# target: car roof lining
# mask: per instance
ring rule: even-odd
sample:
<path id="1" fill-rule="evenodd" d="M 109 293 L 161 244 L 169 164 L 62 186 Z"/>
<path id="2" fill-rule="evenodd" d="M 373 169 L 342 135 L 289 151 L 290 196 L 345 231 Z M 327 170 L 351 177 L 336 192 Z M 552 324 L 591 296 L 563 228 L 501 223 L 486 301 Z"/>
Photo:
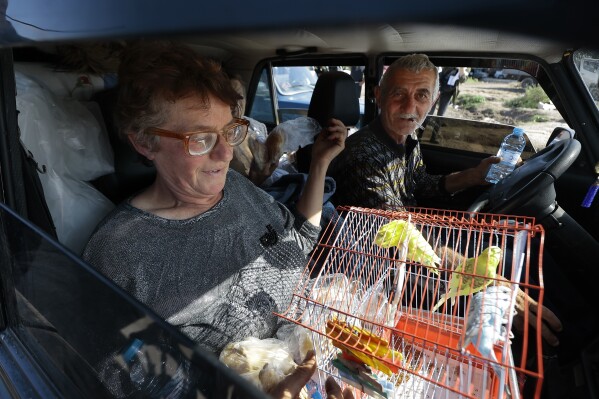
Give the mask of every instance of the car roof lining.
<path id="1" fill-rule="evenodd" d="M 262 32 L 243 32 L 234 34 L 189 36 L 183 40 L 194 45 L 217 46 L 239 53 L 247 53 L 252 59 L 276 56 L 275 50 L 282 48 L 292 51 L 303 48 L 315 48 L 315 53 L 339 54 L 344 53 L 364 53 L 368 54 L 386 52 L 455 52 L 490 53 L 512 53 L 532 54 L 550 63 L 559 61 L 566 47 L 555 42 L 532 37 L 478 28 L 461 27 L 449 25 L 403 24 L 391 25 L 387 24 L 374 27 L 362 27 L 324 28 L 320 27 Z M 460 40 L 451 40 L 452 36 Z"/>

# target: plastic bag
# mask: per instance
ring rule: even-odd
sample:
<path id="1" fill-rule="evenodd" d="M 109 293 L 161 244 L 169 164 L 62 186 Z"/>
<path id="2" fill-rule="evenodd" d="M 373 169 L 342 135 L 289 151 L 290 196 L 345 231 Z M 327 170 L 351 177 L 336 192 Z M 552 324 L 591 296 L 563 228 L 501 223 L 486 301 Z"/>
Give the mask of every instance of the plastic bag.
<path id="1" fill-rule="evenodd" d="M 274 170 L 278 167 L 280 159 L 283 154 L 281 146 L 283 142 L 283 139 L 280 133 L 272 133 L 265 138 L 261 135 L 265 132 L 266 127 L 261 124 L 264 130 L 261 129 L 259 133 L 248 134 L 247 143 L 252 155 L 252 170 L 258 174 L 264 176 L 271 176 Z"/>
<path id="2" fill-rule="evenodd" d="M 106 174 L 114 172 L 113 154 L 107 135 L 96 118 L 86 106 L 76 100 L 59 98 L 23 74 L 16 72 L 15 76 L 17 84 L 17 107 L 20 113 L 18 121 L 24 146 L 33 156 L 40 168 L 45 168 L 45 173 L 39 173 L 46 201 L 54 222 L 59 240 L 76 253 L 80 254 L 96 226 L 103 217 L 114 208 L 114 204 L 101 193 L 86 182 Z"/>
<path id="3" fill-rule="evenodd" d="M 268 134 L 264 124 L 255 120 L 245 117 L 250 123 L 247 139 L 234 150 L 234 159 L 231 163 L 232 168 L 245 175 L 249 175 L 250 166 L 256 174 L 270 177 L 279 166 L 281 160 L 285 153 L 291 153 L 299 148 L 313 143 L 315 136 L 320 132 L 321 128 L 315 118 L 303 117 L 281 123 Z M 276 179 L 270 179 L 265 186 L 270 185 Z"/>
<path id="4" fill-rule="evenodd" d="M 15 62 L 14 65 L 15 70 L 27 76 L 50 92 L 60 97 L 71 97 L 80 100 L 89 101 L 95 92 L 111 87 L 115 86 L 116 82 L 116 78 L 114 73 L 97 74 L 91 73 L 61 70 L 48 65 L 35 62 Z"/>
<path id="5" fill-rule="evenodd" d="M 267 129 L 264 124 L 254 119 L 247 117 L 243 117 L 250 122 L 246 139 L 240 144 L 233 148 L 234 156 L 230 164 L 230 167 L 248 178 L 252 162 L 258 162 L 258 165 L 263 165 L 266 161 L 266 157 L 267 157 L 265 145 L 267 134 Z"/>
<path id="6" fill-rule="evenodd" d="M 353 314 L 357 311 L 356 307 L 361 301 L 363 291 L 361 282 L 356 280 L 349 280 L 343 273 L 335 273 L 323 276 L 315 280 L 311 296 L 318 303 L 324 304 L 332 309 L 346 313 Z"/>
<path id="7" fill-rule="evenodd" d="M 282 152 L 292 152 L 313 143 L 315 136 L 323 129 L 315 119 L 308 117 L 300 117 L 282 123 L 277 126 L 270 132 L 269 136 L 275 134 L 279 134 L 282 136 L 283 140 L 281 147 Z"/>
<path id="8" fill-rule="evenodd" d="M 53 169 L 44 174 L 39 174 L 48 207 L 52 216 L 60 242 L 78 254 L 82 253 L 88 239 L 98 223 L 114 208 L 114 204 L 97 190 L 87 183 L 65 176 L 60 176 Z"/>
<path id="9" fill-rule="evenodd" d="M 291 173 L 298 173 L 297 169 L 290 160 L 289 154 L 283 154 L 279 160 L 277 167 L 273 172 L 261 185 L 262 188 L 267 188 L 271 186 L 278 180 L 284 176 Z"/>
<path id="10" fill-rule="evenodd" d="M 220 355 L 220 360 L 229 367 L 237 372 L 255 384 L 266 392 L 281 381 L 297 367 L 290 353 L 286 342 L 275 338 L 261 339 L 251 337 L 244 340 L 226 345 Z"/>
<path id="11" fill-rule="evenodd" d="M 389 299 L 386 293 L 386 287 L 380 284 L 378 284 L 370 287 L 363 295 L 361 299 L 361 303 L 358 311 L 358 315 L 366 320 L 391 327 L 395 327 L 396 310 L 397 306 L 389 302 Z"/>
<path id="12" fill-rule="evenodd" d="M 254 119 L 247 117 L 243 117 L 250 122 L 248 129 L 248 136 L 251 136 L 263 143 L 265 142 L 268 135 L 267 128 L 265 124 Z"/>
<path id="13" fill-rule="evenodd" d="M 301 364 L 310 350 L 314 350 L 314 343 L 313 343 L 310 330 L 300 325 L 292 324 L 285 324 L 279 328 L 276 335 L 278 339 L 285 342 L 292 357 L 297 364 Z"/>
<path id="14" fill-rule="evenodd" d="M 38 163 L 52 169 L 59 175 L 70 176 L 75 179 L 85 181 L 90 181 L 101 176 L 114 172 L 114 156 L 106 132 L 91 111 L 81 102 L 68 98 L 60 98 L 45 89 L 23 74 L 16 72 L 15 76 L 17 83 L 17 108 L 19 112 L 19 123 L 23 141 Z"/>

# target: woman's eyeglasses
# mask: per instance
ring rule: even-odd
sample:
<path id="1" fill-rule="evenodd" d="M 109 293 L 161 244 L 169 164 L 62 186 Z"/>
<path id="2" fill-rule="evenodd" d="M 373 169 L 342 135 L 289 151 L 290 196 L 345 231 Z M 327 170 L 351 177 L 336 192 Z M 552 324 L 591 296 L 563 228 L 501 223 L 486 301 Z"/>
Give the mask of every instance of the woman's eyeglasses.
<path id="1" fill-rule="evenodd" d="M 219 133 L 222 135 L 230 146 L 237 146 L 243 142 L 248 132 L 249 121 L 238 118 L 234 118 L 232 123 L 224 127 L 220 132 L 200 131 L 181 133 L 177 133 L 158 128 L 150 128 L 146 130 L 146 133 L 158 136 L 166 137 L 183 140 L 186 151 L 193 156 L 203 155 L 209 153 L 213 148 L 217 142 Z"/>

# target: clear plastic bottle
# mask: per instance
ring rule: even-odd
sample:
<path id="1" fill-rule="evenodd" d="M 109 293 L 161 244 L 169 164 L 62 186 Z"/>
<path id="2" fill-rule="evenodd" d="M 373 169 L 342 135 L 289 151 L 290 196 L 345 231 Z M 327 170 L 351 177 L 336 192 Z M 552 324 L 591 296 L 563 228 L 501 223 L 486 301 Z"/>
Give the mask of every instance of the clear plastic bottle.
<path id="1" fill-rule="evenodd" d="M 492 165 L 485 179 L 487 181 L 494 184 L 501 180 L 512 172 L 525 146 L 526 142 L 523 128 L 515 127 L 512 133 L 506 136 L 503 141 L 497 154 L 497 156 L 502 158 L 500 163 Z"/>

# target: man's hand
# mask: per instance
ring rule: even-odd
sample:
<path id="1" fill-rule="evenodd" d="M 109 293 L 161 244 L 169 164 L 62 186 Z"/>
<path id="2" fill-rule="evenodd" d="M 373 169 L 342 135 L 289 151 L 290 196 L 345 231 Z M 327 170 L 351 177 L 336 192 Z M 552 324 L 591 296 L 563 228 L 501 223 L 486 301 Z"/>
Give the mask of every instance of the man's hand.
<path id="1" fill-rule="evenodd" d="M 453 193 L 475 186 L 484 185 L 490 185 L 491 183 L 487 182 L 485 178 L 491 165 L 501 162 L 501 158 L 496 156 L 492 156 L 484 159 L 475 167 L 456 172 L 446 175 L 445 182 L 445 188 L 448 192 Z"/>
<path id="2" fill-rule="evenodd" d="M 328 377 L 325 383 L 325 388 L 327 395 L 327 399 L 355 399 L 350 389 L 346 388 L 342 391 L 340 387 L 336 382 L 333 377 Z"/>
<path id="3" fill-rule="evenodd" d="M 539 310 L 538 302 L 529 296 L 519 288 L 517 295 L 516 302 L 516 306 L 517 313 L 513 320 L 514 328 L 520 331 L 524 331 L 524 314 L 528 308 L 528 323 L 535 328 L 538 313 L 541 311 L 541 333 L 544 340 L 550 345 L 555 347 L 559 345 L 559 340 L 555 333 L 562 331 L 563 327 L 560 320 L 558 318 L 553 312 L 544 306 Z"/>
<path id="4" fill-rule="evenodd" d="M 472 178 L 473 180 L 472 185 L 486 185 L 491 184 L 485 180 L 491 165 L 499 163 L 501 160 L 501 158 L 496 156 L 492 156 L 484 159 L 474 168 L 472 170 Z"/>
<path id="5" fill-rule="evenodd" d="M 559 345 L 559 340 L 555 333 L 562 331 L 563 327 L 558 317 L 550 310 L 544 306 L 540 310 L 537 302 L 522 290 L 518 289 L 516 300 L 515 308 L 517 312 L 513 319 L 513 327 L 519 331 L 524 331 L 524 314 L 528 311 L 528 324 L 535 329 L 538 312 L 541 311 L 541 333 L 544 340 L 550 345 L 555 347 Z M 510 287 L 512 284 L 503 278 L 498 284 Z"/>
<path id="6" fill-rule="evenodd" d="M 310 350 L 301 364 L 290 374 L 286 377 L 269 392 L 273 399 L 294 399 L 298 397 L 301 391 L 306 385 L 314 373 L 317 367 L 316 363 L 315 352 Z"/>
<path id="7" fill-rule="evenodd" d="M 536 320 L 539 310 L 538 302 L 525 293 L 522 289 L 518 289 L 515 306 L 517 313 L 513 319 L 513 327 L 519 331 L 523 331 L 524 327 L 524 316 L 525 312 L 529 312 L 528 319 L 529 325 L 535 328 L 536 324 Z M 563 328 L 560 319 L 550 310 L 544 306 L 540 309 L 542 322 L 541 329 L 541 333 L 544 340 L 551 346 L 559 346 L 559 341 L 555 333 L 561 332 Z M 463 263 L 467 259 L 460 253 L 455 251 L 451 248 L 446 246 L 438 247 L 437 254 L 442 258 L 451 260 L 458 263 Z M 497 284 L 506 286 L 512 288 L 514 283 L 501 276 L 497 276 L 498 281 Z"/>
<path id="8" fill-rule="evenodd" d="M 501 158 L 497 156 L 492 156 L 484 159 L 474 168 L 471 169 L 472 173 L 473 185 L 487 185 L 491 184 L 484 179 L 487 175 L 490 167 L 494 164 L 501 163 Z M 521 166 L 524 162 L 521 157 L 519 157 L 515 167 Z"/>

